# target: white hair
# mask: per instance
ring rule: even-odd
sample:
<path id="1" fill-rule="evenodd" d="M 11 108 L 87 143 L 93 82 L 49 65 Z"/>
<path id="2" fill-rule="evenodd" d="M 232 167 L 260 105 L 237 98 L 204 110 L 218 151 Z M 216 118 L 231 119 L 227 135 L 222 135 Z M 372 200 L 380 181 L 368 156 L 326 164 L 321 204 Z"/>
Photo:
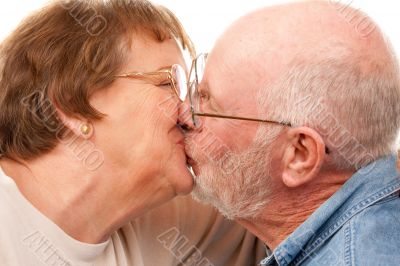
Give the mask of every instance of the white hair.
<path id="1" fill-rule="evenodd" d="M 290 122 L 295 126 L 307 126 L 316 130 L 323 138 L 331 153 L 330 159 L 326 163 L 338 169 L 358 169 L 370 163 L 380 157 L 394 153 L 397 148 L 397 139 L 400 122 L 400 87 L 398 62 L 393 50 L 388 42 L 389 59 L 376 59 L 372 56 L 362 55 L 339 43 L 322 49 L 309 51 L 299 54 L 292 63 L 290 70 L 272 85 L 260 91 L 260 112 L 267 114 L 268 118 Z"/>
<path id="2" fill-rule="evenodd" d="M 226 158 L 228 165 L 236 165 L 236 170 L 231 173 L 225 172 L 218 163 L 209 162 L 202 167 L 199 174 L 195 179 L 195 185 L 192 194 L 193 198 L 200 202 L 213 205 L 228 219 L 253 219 L 258 217 L 261 212 L 265 209 L 269 202 L 269 198 L 271 191 L 271 178 L 270 174 L 271 166 L 271 158 L 270 154 L 272 149 L 271 145 L 282 130 L 282 127 L 272 127 L 267 131 L 263 130 L 259 130 L 253 142 L 248 149 L 238 153 L 232 154 Z M 201 158 L 202 156 L 192 143 L 188 142 L 191 145 L 193 158 Z"/>

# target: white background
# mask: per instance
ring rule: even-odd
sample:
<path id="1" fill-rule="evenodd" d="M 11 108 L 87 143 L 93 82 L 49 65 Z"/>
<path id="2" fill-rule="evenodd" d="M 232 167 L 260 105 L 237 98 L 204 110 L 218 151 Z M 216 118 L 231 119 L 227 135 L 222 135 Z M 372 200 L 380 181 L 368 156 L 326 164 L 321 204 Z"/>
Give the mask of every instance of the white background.
<path id="1" fill-rule="evenodd" d="M 275 4 L 285 3 L 285 0 L 233 0 L 229 1 L 225 0 L 221 1 L 215 0 L 154 0 L 154 2 L 164 5 L 174 12 L 182 22 L 197 46 L 199 52 L 206 52 L 210 50 L 216 39 L 230 23 L 242 15 L 257 8 Z M 377 22 L 392 41 L 397 51 L 400 52 L 400 12 L 398 1 L 394 0 L 329 0 L 332 2 L 339 2 L 343 4 L 350 4 L 354 7 L 358 8 L 367 13 Z M 18 24 L 21 20 L 31 12 L 42 6 L 48 2 L 43 0 L 3 0 L 0 4 L 0 40 L 7 36 Z"/>

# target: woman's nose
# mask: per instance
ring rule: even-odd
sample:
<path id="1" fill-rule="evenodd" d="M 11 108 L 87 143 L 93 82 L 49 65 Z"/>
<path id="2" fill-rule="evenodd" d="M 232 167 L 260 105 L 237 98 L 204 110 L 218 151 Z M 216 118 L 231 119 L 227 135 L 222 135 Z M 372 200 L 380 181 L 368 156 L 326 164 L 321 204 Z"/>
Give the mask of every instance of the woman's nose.
<path id="1" fill-rule="evenodd" d="M 186 131 L 194 130 L 195 128 L 195 126 L 193 122 L 192 114 L 189 102 L 189 100 L 185 100 L 187 101 L 182 102 L 179 107 L 178 119 L 178 123 L 181 127 L 183 129 Z"/>

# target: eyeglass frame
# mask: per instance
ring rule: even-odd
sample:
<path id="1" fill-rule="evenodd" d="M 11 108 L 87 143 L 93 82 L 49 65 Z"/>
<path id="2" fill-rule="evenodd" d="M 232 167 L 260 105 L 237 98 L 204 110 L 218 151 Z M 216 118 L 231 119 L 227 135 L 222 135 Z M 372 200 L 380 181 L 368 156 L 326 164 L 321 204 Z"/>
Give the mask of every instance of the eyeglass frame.
<path id="1" fill-rule="evenodd" d="M 186 100 L 188 93 L 188 88 L 186 88 L 186 93 L 184 99 L 181 99 L 178 90 L 176 83 L 173 78 L 173 68 L 177 66 L 178 66 L 183 69 L 182 65 L 177 64 L 173 64 L 173 65 L 166 67 L 166 69 L 162 69 L 157 71 L 145 72 L 130 72 L 122 74 L 116 75 L 115 74 L 114 78 L 128 78 L 145 80 L 150 78 L 152 76 L 156 76 L 162 74 L 168 74 L 168 78 L 171 84 L 171 88 L 180 101 L 183 102 Z M 187 82 L 187 76 L 186 78 L 186 84 Z"/>
<path id="2" fill-rule="evenodd" d="M 198 90 L 199 82 L 198 78 L 197 61 L 201 56 L 204 56 L 206 60 L 208 55 L 209 54 L 205 53 L 197 56 L 192 62 L 191 69 L 189 73 L 189 80 L 194 69 L 195 80 L 193 82 L 189 81 L 188 96 L 189 96 L 190 106 L 192 117 L 193 123 L 196 127 L 195 116 L 208 117 L 228 119 L 235 120 L 239 120 L 256 122 L 269 123 L 278 124 L 289 127 L 292 127 L 292 124 L 289 122 L 281 121 L 277 121 L 266 119 L 255 118 L 238 116 L 227 115 L 214 113 L 200 112 L 196 112 L 194 107 L 194 103 L 191 91 L 191 86 L 195 86 L 195 92 L 199 94 Z"/>

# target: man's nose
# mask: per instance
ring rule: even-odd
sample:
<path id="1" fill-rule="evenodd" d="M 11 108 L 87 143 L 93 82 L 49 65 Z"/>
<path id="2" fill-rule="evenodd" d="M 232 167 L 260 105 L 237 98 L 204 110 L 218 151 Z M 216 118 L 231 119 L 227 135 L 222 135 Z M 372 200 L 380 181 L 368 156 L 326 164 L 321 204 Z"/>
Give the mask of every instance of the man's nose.
<path id="1" fill-rule="evenodd" d="M 193 123 L 192 114 L 189 102 L 189 100 L 186 100 L 180 104 L 178 112 L 178 123 L 181 127 L 183 129 L 186 131 L 194 130 L 195 129 L 195 125 Z"/>

